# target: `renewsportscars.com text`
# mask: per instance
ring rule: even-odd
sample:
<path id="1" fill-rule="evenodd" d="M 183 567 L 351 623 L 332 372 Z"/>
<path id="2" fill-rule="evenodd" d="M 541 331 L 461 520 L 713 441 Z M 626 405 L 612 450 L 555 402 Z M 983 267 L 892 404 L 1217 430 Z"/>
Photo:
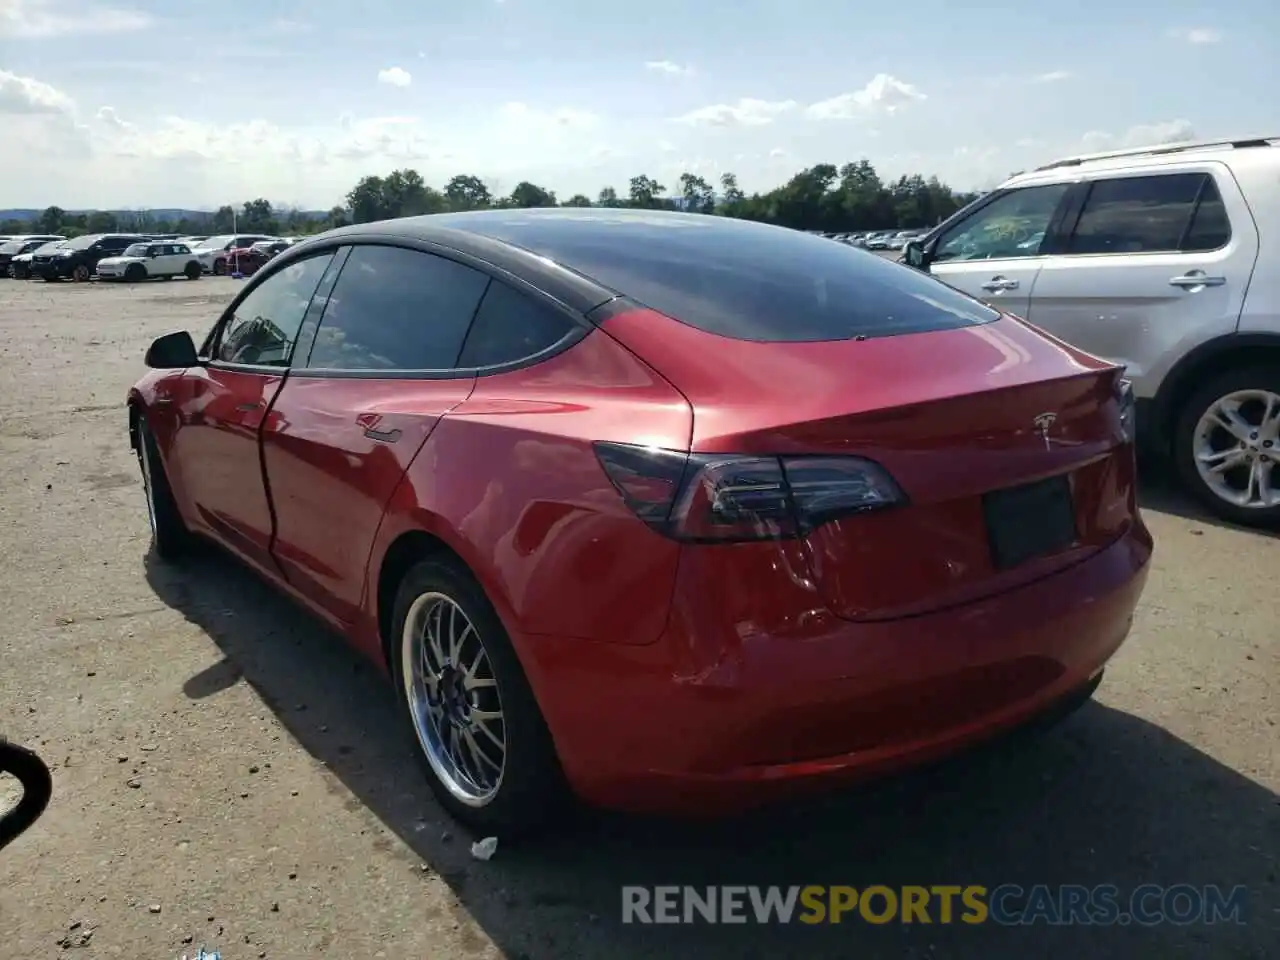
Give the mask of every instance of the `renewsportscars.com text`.
<path id="1" fill-rule="evenodd" d="M 842 922 L 944 924 L 1051 925 L 1174 925 L 1245 923 L 1245 887 L 1144 884 L 1126 892 L 1113 885 L 1037 885 L 1026 887 L 1009 884 L 990 888 L 979 885 L 887 886 L 711 886 L 623 886 L 622 891 L 622 922 L 646 924 L 833 924 Z"/>

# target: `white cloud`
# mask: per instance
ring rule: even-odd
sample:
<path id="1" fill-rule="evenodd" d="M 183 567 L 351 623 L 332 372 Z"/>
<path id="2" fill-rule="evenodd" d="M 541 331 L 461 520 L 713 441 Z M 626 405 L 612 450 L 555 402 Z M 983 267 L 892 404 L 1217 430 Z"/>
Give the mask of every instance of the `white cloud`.
<path id="1" fill-rule="evenodd" d="M 377 75 L 377 79 L 379 83 L 402 88 L 410 86 L 412 79 L 411 74 L 403 68 L 396 66 L 381 70 Z"/>
<path id="2" fill-rule="evenodd" d="M 1097 152 L 1102 152 L 1115 149 L 1126 149 L 1195 140 L 1196 135 L 1194 129 L 1189 121 L 1184 118 L 1175 120 L 1135 126 L 1118 135 L 1103 131 L 1090 131 L 1081 138 L 1086 149 Z"/>
<path id="3" fill-rule="evenodd" d="M 111 106 L 103 106 L 97 111 L 96 119 L 106 127 L 112 130 L 133 133 L 137 128 L 135 124 L 123 120 Z"/>
<path id="4" fill-rule="evenodd" d="M 1212 28 L 1198 27 L 1200 28 L 1174 28 L 1169 31 L 1170 36 L 1184 41 L 1191 44 L 1198 45 L 1216 44 L 1222 41 L 1224 35 L 1219 31 Z"/>
<path id="5" fill-rule="evenodd" d="M 35 79 L 0 70 L 0 115 L 47 114 L 70 114 L 74 109 L 74 103 L 66 94 L 47 84 Z"/>
<path id="6" fill-rule="evenodd" d="M 927 98 L 913 85 L 899 80 L 888 74 L 882 73 L 876 75 L 866 86 L 859 90 L 843 94 L 812 104 L 805 109 L 806 118 L 818 120 L 838 120 L 851 119 L 879 111 L 891 113 L 904 105 Z"/>
<path id="7" fill-rule="evenodd" d="M 795 100 L 769 101 L 742 97 L 736 104 L 719 104 L 700 108 L 675 118 L 676 122 L 692 126 L 763 126 L 771 123 L 779 116 L 794 110 L 798 106 Z"/>
<path id="8" fill-rule="evenodd" d="M 0 0 L 0 37 L 31 39 L 51 38 L 73 34 L 106 34 L 128 32 L 145 29 L 153 23 L 150 16 L 140 11 L 102 5 L 86 0 Z"/>
<path id="9" fill-rule="evenodd" d="M 1062 70 L 1057 70 L 1037 75 L 1031 79 L 1033 83 L 1051 83 L 1060 82 L 1071 78 L 1073 75 L 1070 71 Z"/>
<path id="10" fill-rule="evenodd" d="M 661 73 L 672 76 L 691 76 L 694 72 L 693 67 L 685 65 L 683 66 L 669 60 L 659 60 L 655 61 L 646 61 L 645 68 L 650 71 Z"/>
<path id="11" fill-rule="evenodd" d="M 769 157 L 772 159 L 779 159 L 787 156 L 787 151 L 780 147 L 776 147 L 769 151 Z"/>

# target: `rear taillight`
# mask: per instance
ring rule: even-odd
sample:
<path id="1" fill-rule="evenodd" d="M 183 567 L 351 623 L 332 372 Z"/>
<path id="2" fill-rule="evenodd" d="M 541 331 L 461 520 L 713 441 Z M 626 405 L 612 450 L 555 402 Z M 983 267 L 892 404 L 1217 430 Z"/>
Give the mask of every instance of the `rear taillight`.
<path id="1" fill-rule="evenodd" d="M 636 515 L 664 535 L 686 541 L 727 542 L 797 537 L 835 519 L 903 503 L 906 496 L 881 466 L 860 457 L 830 456 L 762 456 L 719 454 L 695 454 L 624 444 L 598 442 L 593 446 L 606 474 Z"/>
<path id="2" fill-rule="evenodd" d="M 1117 380 L 1115 388 L 1120 417 L 1120 424 L 1124 440 L 1128 442 L 1134 442 L 1136 435 L 1136 402 L 1131 380 L 1122 378 Z"/>

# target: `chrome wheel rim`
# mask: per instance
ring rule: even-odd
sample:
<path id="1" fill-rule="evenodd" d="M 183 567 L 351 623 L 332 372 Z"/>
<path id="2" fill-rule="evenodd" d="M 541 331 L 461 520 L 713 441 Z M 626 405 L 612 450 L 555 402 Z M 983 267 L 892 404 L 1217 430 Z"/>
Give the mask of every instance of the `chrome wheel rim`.
<path id="1" fill-rule="evenodd" d="M 489 657 L 477 630 L 460 606 L 445 594 L 430 591 L 416 598 L 406 616 L 401 640 L 402 678 L 416 736 L 433 772 L 454 798 L 468 806 L 480 808 L 489 803 L 501 787 L 506 762 L 506 732 L 500 692 Z"/>
<path id="2" fill-rule="evenodd" d="M 1218 399 L 1203 414 L 1197 424 L 1193 438 L 1193 454 L 1199 476 L 1211 492 L 1225 502 L 1244 509 L 1263 509 L 1280 506 L 1280 473 L 1275 470 L 1280 453 L 1280 394 L 1265 389 L 1251 389 L 1232 392 Z"/>

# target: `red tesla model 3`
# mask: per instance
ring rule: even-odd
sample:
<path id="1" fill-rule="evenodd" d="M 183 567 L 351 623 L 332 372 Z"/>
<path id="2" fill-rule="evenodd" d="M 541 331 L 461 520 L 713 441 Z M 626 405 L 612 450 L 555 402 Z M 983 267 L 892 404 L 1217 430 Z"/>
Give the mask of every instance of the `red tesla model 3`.
<path id="1" fill-rule="evenodd" d="M 385 667 L 436 794 L 453 816 L 483 830 L 519 830 L 545 821 L 569 789 L 594 804 L 654 812 L 715 812 L 923 761 L 1087 699 L 1129 629 L 1153 547 L 1136 505 L 1132 399 L 1121 371 L 904 265 L 797 231 L 718 217 L 622 210 L 506 210 L 422 217 L 342 228 L 298 245 L 269 261 L 220 317 L 200 349 L 186 332 L 157 339 L 128 402 L 130 434 L 144 478 L 155 551 L 172 558 L 197 534 L 227 548 Z"/>

